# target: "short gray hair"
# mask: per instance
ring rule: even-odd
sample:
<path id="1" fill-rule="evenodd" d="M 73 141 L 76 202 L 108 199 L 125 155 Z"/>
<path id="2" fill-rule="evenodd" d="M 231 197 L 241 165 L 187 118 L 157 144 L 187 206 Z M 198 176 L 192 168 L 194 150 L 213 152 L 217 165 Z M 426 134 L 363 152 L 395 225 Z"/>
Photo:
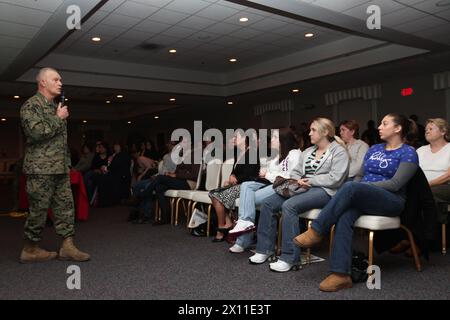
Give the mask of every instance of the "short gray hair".
<path id="1" fill-rule="evenodd" d="M 46 73 L 50 71 L 58 72 L 57 71 L 57 70 L 53 68 L 49 67 L 47 67 L 40 69 L 40 70 L 37 75 L 36 77 L 36 81 L 39 85 L 39 83 L 43 78 Z"/>

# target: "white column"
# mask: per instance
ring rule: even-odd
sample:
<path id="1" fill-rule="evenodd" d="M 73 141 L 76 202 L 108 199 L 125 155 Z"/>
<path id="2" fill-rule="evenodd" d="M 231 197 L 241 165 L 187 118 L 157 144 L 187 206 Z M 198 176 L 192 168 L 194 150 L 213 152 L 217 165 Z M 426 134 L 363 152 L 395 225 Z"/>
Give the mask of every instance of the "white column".
<path id="1" fill-rule="evenodd" d="M 446 88 L 448 89 L 445 89 L 445 109 L 446 117 L 447 121 L 450 121 L 450 88 Z"/>
<path id="2" fill-rule="evenodd" d="M 334 125 L 338 125 L 340 120 L 339 117 L 339 104 L 334 104 L 332 105 L 333 111 L 333 122 L 336 124 Z"/>

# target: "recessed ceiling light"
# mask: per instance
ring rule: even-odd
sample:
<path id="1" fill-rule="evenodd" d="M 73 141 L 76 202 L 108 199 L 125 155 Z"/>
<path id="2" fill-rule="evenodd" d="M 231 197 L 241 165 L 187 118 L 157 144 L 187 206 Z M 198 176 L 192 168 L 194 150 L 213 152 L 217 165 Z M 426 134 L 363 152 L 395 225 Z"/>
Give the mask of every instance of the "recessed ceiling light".
<path id="1" fill-rule="evenodd" d="M 169 53 L 173 54 L 177 52 L 177 50 L 175 49 L 171 49 L 170 48 Z"/>
<path id="2" fill-rule="evenodd" d="M 112 102 L 108 100 L 107 99 L 106 103 L 109 104 Z"/>
<path id="3" fill-rule="evenodd" d="M 119 98 L 123 98 L 125 96 L 121 95 L 117 95 L 116 97 Z"/>
<path id="4" fill-rule="evenodd" d="M 126 123 L 130 124 L 133 122 L 129 121 Z"/>
<path id="5" fill-rule="evenodd" d="M 169 99 L 171 102 L 175 102 L 176 100 L 176 98 L 171 98 Z"/>
<path id="6" fill-rule="evenodd" d="M 292 89 L 292 92 L 294 93 L 298 93 L 301 91 L 298 89 Z"/>
<path id="7" fill-rule="evenodd" d="M 232 58 L 228 60 L 233 63 L 238 61 L 237 60 L 236 58 Z"/>
<path id="8" fill-rule="evenodd" d="M 84 120 L 81 122 L 86 123 L 87 123 L 87 120 Z"/>
<path id="9" fill-rule="evenodd" d="M 0 121 L 4 122 L 8 120 L 5 118 L 1 118 Z"/>
<path id="10" fill-rule="evenodd" d="M 238 20 L 241 22 L 246 22 L 250 20 L 246 17 L 242 17 Z"/>
<path id="11" fill-rule="evenodd" d="M 305 33 L 304 37 L 306 38 L 310 38 L 314 36 L 314 33 L 310 32 L 306 33 Z"/>
<path id="12" fill-rule="evenodd" d="M 100 42 L 101 40 L 101 38 L 97 36 L 93 37 L 90 39 L 94 42 Z"/>
<path id="13" fill-rule="evenodd" d="M 232 105 L 235 103 L 232 101 L 228 101 L 227 103 L 228 105 Z"/>
<path id="14" fill-rule="evenodd" d="M 14 96 L 15 99 L 19 99 L 21 97 L 17 95 Z"/>
<path id="15" fill-rule="evenodd" d="M 65 97 L 65 101 L 68 101 L 70 99 L 66 98 Z"/>
<path id="16" fill-rule="evenodd" d="M 442 0 L 440 1 L 439 1 L 435 4 L 437 7 L 441 7 L 450 6 L 450 0 Z"/>
<path id="17" fill-rule="evenodd" d="M 154 116 L 154 119 L 159 119 L 159 116 Z"/>

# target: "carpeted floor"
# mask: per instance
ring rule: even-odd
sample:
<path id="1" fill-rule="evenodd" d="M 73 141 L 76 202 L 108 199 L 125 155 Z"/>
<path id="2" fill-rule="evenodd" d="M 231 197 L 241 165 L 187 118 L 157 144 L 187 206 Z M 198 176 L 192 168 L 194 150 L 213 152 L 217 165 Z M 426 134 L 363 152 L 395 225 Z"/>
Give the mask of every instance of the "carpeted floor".
<path id="1" fill-rule="evenodd" d="M 128 214 L 125 206 L 105 209 L 91 209 L 90 221 L 77 224 L 76 244 L 92 255 L 92 260 L 85 263 L 75 263 L 56 261 L 26 265 L 17 263 L 22 241 L 23 220 L 0 215 L 0 299 L 195 299 L 231 299 L 235 300 L 250 299 L 322 299 L 450 299 L 450 255 L 442 256 L 436 252 L 432 254 L 430 262 L 423 262 L 423 272 L 416 272 L 412 260 L 406 257 L 386 254 L 376 257 L 375 263 L 381 267 L 381 290 L 369 290 L 364 283 L 356 284 L 354 288 L 336 293 L 323 293 L 318 290 L 319 283 L 327 275 L 328 261 L 311 264 L 300 270 L 281 274 L 268 271 L 268 264 L 250 265 L 247 260 L 251 253 L 229 254 L 227 242 L 213 243 L 207 238 L 192 237 L 183 226 L 175 227 L 167 225 L 156 227 L 149 225 L 133 225 L 125 221 Z M 65 284 L 68 278 L 67 267 L 72 264 L 79 265 L 81 272 L 81 290 L 68 290 Z M 57 250 L 59 242 L 52 227 L 46 227 L 42 247 Z M 312 253 L 327 259 L 327 251 L 325 247 Z"/>

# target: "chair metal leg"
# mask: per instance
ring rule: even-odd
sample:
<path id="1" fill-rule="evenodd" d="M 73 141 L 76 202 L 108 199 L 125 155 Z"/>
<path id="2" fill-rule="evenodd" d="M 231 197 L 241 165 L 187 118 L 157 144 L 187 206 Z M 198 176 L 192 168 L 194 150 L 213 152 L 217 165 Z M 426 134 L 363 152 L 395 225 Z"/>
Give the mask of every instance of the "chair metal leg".
<path id="1" fill-rule="evenodd" d="M 370 230 L 369 231 L 369 247 L 368 260 L 368 264 L 369 266 L 373 265 L 373 247 L 374 231 Z"/>
<path id="2" fill-rule="evenodd" d="M 198 202 L 194 201 L 192 201 L 192 205 L 188 213 L 188 216 L 186 218 L 186 228 L 190 229 L 189 228 L 189 223 L 192 216 L 194 210 Z"/>
<path id="3" fill-rule="evenodd" d="M 401 225 L 400 228 L 401 228 L 407 232 L 413 255 L 415 264 L 417 271 L 421 272 L 421 266 L 420 259 L 417 253 L 417 249 L 412 232 L 407 228 L 405 226 Z"/>
<path id="4" fill-rule="evenodd" d="M 179 225 L 178 224 L 179 207 L 179 205 L 181 200 L 182 200 L 181 198 L 177 198 L 176 202 L 175 217 L 175 226 Z"/>
<path id="5" fill-rule="evenodd" d="M 306 263 L 309 264 L 311 263 L 311 249 L 309 248 L 307 248 Z M 308 229 L 310 229 L 312 224 L 312 220 L 308 220 Z"/>
<path id="6" fill-rule="evenodd" d="M 282 232 L 282 216 L 283 215 L 279 214 L 278 219 L 278 225 L 277 242 L 277 246 L 276 253 L 278 256 L 281 255 L 281 250 Z"/>
<path id="7" fill-rule="evenodd" d="M 171 225 L 175 224 L 174 223 L 174 206 L 175 198 L 170 198 L 170 209 Z"/>
<path id="8" fill-rule="evenodd" d="M 446 224 L 442 224 L 442 254 L 445 255 L 446 253 Z"/>
<path id="9" fill-rule="evenodd" d="M 210 203 L 208 206 L 207 215 L 208 213 L 207 224 L 207 237 L 211 236 L 210 235 L 210 231 L 211 219 L 211 214 L 212 206 Z"/>
<path id="10" fill-rule="evenodd" d="M 186 228 L 188 228 L 189 220 L 190 217 L 192 213 L 193 208 L 192 205 L 193 201 L 191 200 L 189 200 L 187 206 L 187 211 L 185 212 L 186 222 Z"/>

